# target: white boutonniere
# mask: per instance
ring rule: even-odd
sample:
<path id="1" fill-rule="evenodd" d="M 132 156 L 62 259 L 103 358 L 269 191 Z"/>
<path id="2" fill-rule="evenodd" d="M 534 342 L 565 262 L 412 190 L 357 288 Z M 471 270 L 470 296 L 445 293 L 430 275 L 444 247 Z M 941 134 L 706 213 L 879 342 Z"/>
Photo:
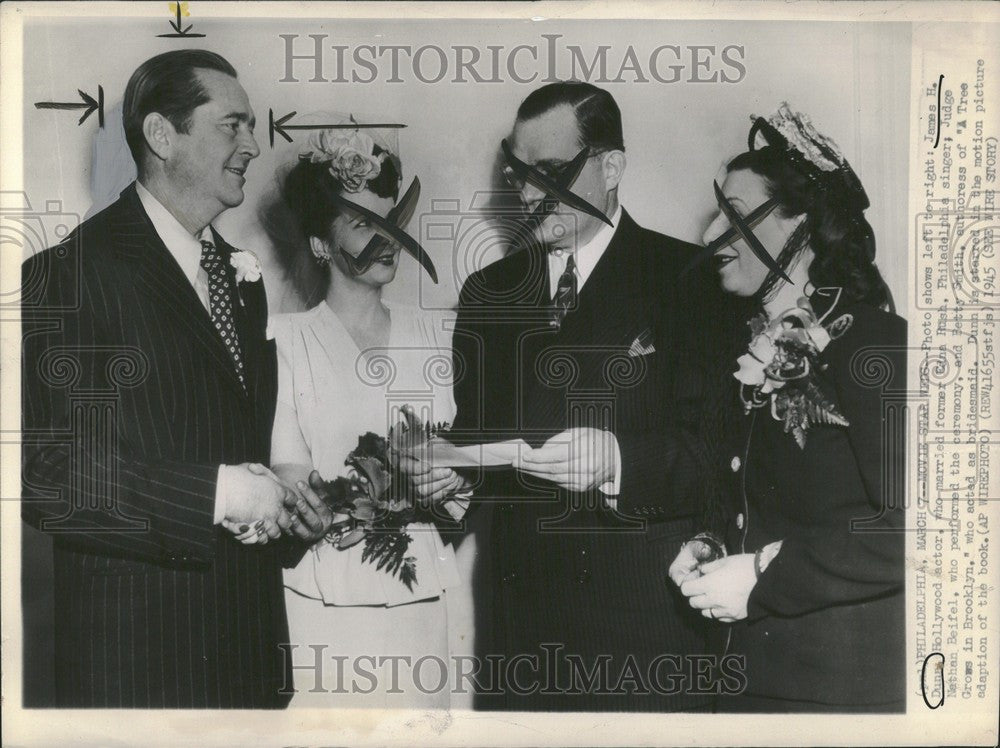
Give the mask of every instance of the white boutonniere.
<path id="1" fill-rule="evenodd" d="M 230 257 L 230 264 L 236 269 L 236 279 L 237 283 L 248 282 L 256 282 L 260 280 L 262 272 L 260 261 L 254 253 L 246 250 L 241 250 L 232 253 Z"/>

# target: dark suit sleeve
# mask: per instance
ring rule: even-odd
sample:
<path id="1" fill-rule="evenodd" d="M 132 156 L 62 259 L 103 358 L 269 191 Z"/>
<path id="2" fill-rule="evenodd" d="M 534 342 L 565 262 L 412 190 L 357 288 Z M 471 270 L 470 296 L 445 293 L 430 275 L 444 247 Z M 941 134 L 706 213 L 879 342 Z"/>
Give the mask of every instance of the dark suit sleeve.
<path id="1" fill-rule="evenodd" d="M 674 519 L 699 513 L 702 505 L 700 490 L 710 468 L 698 447 L 702 438 L 697 413 L 704 400 L 704 391 L 695 385 L 683 393 L 675 392 L 669 402 L 664 402 L 657 426 L 645 431 L 625 431 L 616 433 L 621 456 L 621 481 L 617 511 L 630 515 L 649 516 L 659 519 Z M 699 378 L 689 370 L 690 384 L 694 385 Z M 682 366 L 695 367 L 696 363 L 689 361 Z"/>
<path id="2" fill-rule="evenodd" d="M 780 551 L 759 579 L 750 596 L 748 608 L 750 618 L 771 614 L 797 615 L 838 604 L 862 601 L 901 590 L 904 582 L 904 550 L 905 510 L 904 506 L 905 426 L 903 404 L 885 406 L 885 392 L 905 392 L 905 324 L 898 316 L 881 315 L 856 321 L 850 346 L 846 338 L 830 358 L 828 373 L 841 411 L 850 423 L 847 434 L 866 495 L 853 497 L 829 512 L 829 521 L 803 534 L 785 538 Z M 888 380 L 875 382 L 859 381 L 863 367 L 856 366 L 859 360 L 873 355 L 882 360 L 878 369 L 887 373 Z"/>
<path id="3" fill-rule="evenodd" d="M 79 275 L 65 270 L 73 264 L 37 255 L 23 265 L 24 288 L 37 284 L 42 289 L 25 303 L 22 358 L 22 517 L 30 524 L 80 548 L 104 554 L 118 554 L 159 561 L 179 559 L 207 561 L 211 558 L 215 493 L 218 465 L 195 465 L 155 459 L 117 433 L 113 440 L 98 439 L 75 423 L 80 407 L 91 405 L 87 397 L 74 403 L 70 393 L 100 392 L 109 375 L 99 356 L 87 354 L 112 336 L 108 328 L 115 299 L 96 273 Z M 80 296 L 79 308 L 61 312 L 66 300 Z M 120 433 L 120 419 L 107 430 Z M 92 406 L 99 407 L 101 401 L 95 396 Z"/>
<path id="4" fill-rule="evenodd" d="M 695 515 L 701 526 L 720 533 L 732 497 L 723 465 L 729 439 L 736 427 L 735 421 L 740 415 L 732 371 L 748 304 L 723 295 L 713 277 L 702 273 L 686 275 L 673 304 L 665 305 L 656 335 L 658 363 L 662 376 L 662 396 L 656 403 L 649 430 L 616 432 L 622 459 L 621 483 L 618 510 L 626 514 L 666 520 Z"/>
<path id="5" fill-rule="evenodd" d="M 481 416 L 479 403 L 481 346 L 479 333 L 471 328 L 468 316 L 468 282 L 460 292 L 458 309 L 452 341 L 453 370 L 456 374 L 453 384 L 453 395 L 456 406 L 456 413 L 453 429 L 457 432 L 471 432 L 481 428 Z"/>
<path id="6" fill-rule="evenodd" d="M 470 296 L 469 289 L 476 284 L 471 277 L 461 289 L 452 343 L 453 370 L 455 374 L 453 385 L 453 395 L 456 406 L 456 415 L 452 427 L 453 435 L 452 440 L 458 444 L 483 442 L 484 417 L 482 397 L 483 333 L 480 327 L 471 323 L 469 318 Z M 470 469 L 459 471 L 473 486 L 472 500 L 467 514 L 478 511 L 482 496 L 496 491 L 490 485 L 490 472 Z"/>

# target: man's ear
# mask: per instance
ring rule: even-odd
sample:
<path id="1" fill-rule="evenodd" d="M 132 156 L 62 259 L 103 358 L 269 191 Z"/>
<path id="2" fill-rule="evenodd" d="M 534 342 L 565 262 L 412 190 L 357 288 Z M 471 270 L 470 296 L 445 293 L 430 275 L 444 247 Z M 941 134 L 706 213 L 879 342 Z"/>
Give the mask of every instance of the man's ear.
<path id="1" fill-rule="evenodd" d="M 161 160 L 167 159 L 176 143 L 177 133 L 173 126 L 167 118 L 156 112 L 151 112 L 144 117 L 142 129 L 144 138 L 151 151 Z"/>
<path id="2" fill-rule="evenodd" d="M 605 187 L 608 192 L 617 188 L 623 176 L 626 166 L 626 157 L 623 151 L 617 150 L 612 150 L 602 155 L 602 169 L 605 181 Z"/>

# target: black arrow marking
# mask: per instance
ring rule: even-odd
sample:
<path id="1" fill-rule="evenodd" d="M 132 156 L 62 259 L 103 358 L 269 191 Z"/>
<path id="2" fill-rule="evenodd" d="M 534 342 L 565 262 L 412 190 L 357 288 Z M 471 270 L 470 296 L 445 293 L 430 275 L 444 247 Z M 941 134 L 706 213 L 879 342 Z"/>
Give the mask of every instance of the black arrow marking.
<path id="1" fill-rule="evenodd" d="M 98 112 L 99 128 L 104 128 L 104 96 L 103 87 L 98 85 L 98 95 L 96 100 L 89 95 L 78 89 L 78 91 L 83 103 L 69 102 L 37 102 L 33 105 L 38 109 L 71 110 L 81 109 L 85 110 L 83 114 L 78 121 L 78 125 L 83 123 L 95 110 Z"/>
<path id="2" fill-rule="evenodd" d="M 273 114 L 273 110 L 269 109 L 269 143 L 273 149 L 275 132 L 291 144 L 292 138 L 285 131 L 304 130 L 333 129 L 370 129 L 405 128 L 406 124 L 390 123 L 360 124 L 356 123 L 331 124 L 289 125 L 285 123 L 297 114 L 296 110 L 276 119 Z"/>
<path id="3" fill-rule="evenodd" d="M 183 29 L 181 27 L 182 23 L 181 18 L 181 0 L 176 1 L 176 19 L 170 22 L 171 27 L 175 29 L 175 33 L 156 35 L 160 38 L 200 38 L 206 35 L 199 33 L 188 33 L 193 26 L 192 24 Z"/>

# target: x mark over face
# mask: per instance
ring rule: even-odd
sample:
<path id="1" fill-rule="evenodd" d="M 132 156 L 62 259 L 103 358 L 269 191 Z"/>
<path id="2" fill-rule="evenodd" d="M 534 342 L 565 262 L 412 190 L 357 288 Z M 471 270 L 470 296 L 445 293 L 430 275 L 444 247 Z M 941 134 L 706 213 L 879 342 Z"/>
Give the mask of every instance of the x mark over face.
<path id="1" fill-rule="evenodd" d="M 681 273 L 681 278 L 697 266 L 711 258 L 721 249 L 740 239 L 744 241 L 758 259 L 771 271 L 786 281 L 791 281 L 753 232 L 753 228 L 771 213 L 777 206 L 777 202 L 772 199 L 767 200 L 745 216 L 741 216 L 724 193 L 717 181 L 713 181 L 715 196 L 721 212 L 730 223 L 730 227 L 705 246 L 688 264 Z"/>
<path id="2" fill-rule="evenodd" d="M 344 208 L 364 216 L 371 224 L 375 232 L 364 248 L 358 255 L 354 256 L 342 249 L 341 253 L 353 273 L 360 275 L 368 271 L 389 244 L 397 244 L 407 251 L 426 271 L 434 282 L 438 282 L 436 270 L 430 258 L 418 242 L 403 229 L 412 216 L 420 193 L 420 180 L 414 177 L 405 193 L 384 218 L 376 213 L 340 194 L 331 194 L 332 199 Z"/>
<path id="3" fill-rule="evenodd" d="M 540 169 L 519 159 L 512 151 L 506 139 L 501 142 L 501 150 L 506 164 L 505 175 L 508 181 L 515 187 L 530 184 L 545 193 L 546 199 L 540 200 L 531 213 L 531 218 L 541 222 L 550 215 L 560 203 L 594 217 L 610 226 L 612 222 L 603 212 L 575 193 L 571 189 L 589 159 L 593 156 L 585 146 L 570 162 L 549 172 Z"/>

